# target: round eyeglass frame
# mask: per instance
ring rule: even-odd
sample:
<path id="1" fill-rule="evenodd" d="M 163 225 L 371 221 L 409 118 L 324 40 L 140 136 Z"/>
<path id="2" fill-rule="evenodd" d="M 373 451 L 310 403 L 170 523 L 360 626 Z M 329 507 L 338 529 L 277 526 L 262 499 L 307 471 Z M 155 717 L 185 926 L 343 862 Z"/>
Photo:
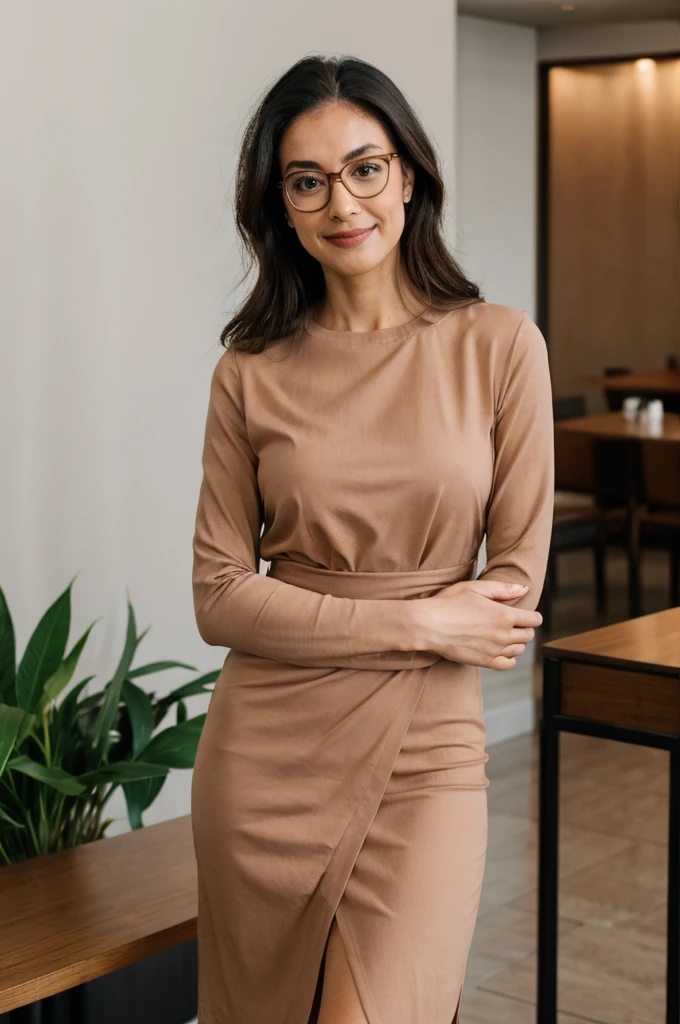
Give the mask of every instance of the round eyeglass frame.
<path id="1" fill-rule="evenodd" d="M 351 195 L 358 199 L 372 198 L 382 192 L 386 187 L 389 181 L 391 163 L 393 157 L 400 157 L 400 153 L 395 151 L 390 153 L 365 155 L 366 163 L 373 159 L 383 158 L 388 160 L 387 177 L 383 186 L 375 193 L 370 196 L 357 196 L 342 177 L 345 168 L 352 164 L 359 162 L 362 158 L 358 157 L 345 163 L 339 172 L 321 172 L 328 178 L 328 198 L 322 205 L 312 210 L 298 207 L 291 197 L 286 184 L 289 178 L 295 175 L 299 175 L 302 169 L 292 171 L 277 183 L 278 187 L 284 190 L 287 197 L 293 207 L 300 212 L 318 212 L 330 203 L 332 192 L 332 188 L 336 181 L 341 181 Z"/>

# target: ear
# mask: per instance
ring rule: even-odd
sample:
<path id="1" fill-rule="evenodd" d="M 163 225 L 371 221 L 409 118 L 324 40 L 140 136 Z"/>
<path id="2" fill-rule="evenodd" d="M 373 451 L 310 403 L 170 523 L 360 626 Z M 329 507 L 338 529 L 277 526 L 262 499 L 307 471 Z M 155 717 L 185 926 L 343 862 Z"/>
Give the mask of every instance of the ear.
<path id="1" fill-rule="evenodd" d="M 403 200 L 406 204 L 410 200 L 413 192 L 415 175 L 412 166 L 404 161 L 402 161 L 403 195 Z"/>

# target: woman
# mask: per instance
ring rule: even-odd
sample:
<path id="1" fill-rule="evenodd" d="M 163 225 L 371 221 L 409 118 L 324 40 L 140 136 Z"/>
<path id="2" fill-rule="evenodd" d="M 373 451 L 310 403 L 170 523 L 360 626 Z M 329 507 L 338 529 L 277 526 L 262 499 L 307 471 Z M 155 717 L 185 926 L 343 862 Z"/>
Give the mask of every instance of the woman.
<path id="1" fill-rule="evenodd" d="M 199 1023 L 209 1024 L 450 1024 L 459 1020 L 465 969 L 479 903 L 487 843 L 486 745 L 479 667 L 511 669 L 542 619 L 535 610 L 543 583 L 551 528 L 553 487 L 551 391 L 544 340 L 524 312 L 485 302 L 447 251 L 441 236 L 443 187 L 433 146 L 404 96 L 382 72 L 358 59 L 308 57 L 295 64 L 268 90 L 246 129 L 237 176 L 237 227 L 260 271 L 252 292 L 222 333 L 225 348 L 212 375 L 194 543 L 193 583 L 197 626 L 206 643 L 231 648 L 214 690 L 197 754 L 192 787 L 192 814 L 199 883 Z M 476 555 L 486 532 L 488 562 L 476 580 Z M 271 564 L 266 575 L 258 574 L 260 557 Z"/>

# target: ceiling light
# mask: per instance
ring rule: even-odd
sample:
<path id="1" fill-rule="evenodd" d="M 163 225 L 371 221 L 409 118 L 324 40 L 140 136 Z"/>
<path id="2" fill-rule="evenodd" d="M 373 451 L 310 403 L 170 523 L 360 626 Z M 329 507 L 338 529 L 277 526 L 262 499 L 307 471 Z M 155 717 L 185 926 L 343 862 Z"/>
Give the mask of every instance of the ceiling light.
<path id="1" fill-rule="evenodd" d="M 656 60 L 649 58 L 643 58 L 635 61 L 635 66 L 637 70 L 643 72 L 647 72 L 653 70 L 656 66 Z"/>
<path id="2" fill-rule="evenodd" d="M 561 10 L 567 12 L 571 12 L 575 10 L 575 4 L 571 3 L 561 3 Z"/>

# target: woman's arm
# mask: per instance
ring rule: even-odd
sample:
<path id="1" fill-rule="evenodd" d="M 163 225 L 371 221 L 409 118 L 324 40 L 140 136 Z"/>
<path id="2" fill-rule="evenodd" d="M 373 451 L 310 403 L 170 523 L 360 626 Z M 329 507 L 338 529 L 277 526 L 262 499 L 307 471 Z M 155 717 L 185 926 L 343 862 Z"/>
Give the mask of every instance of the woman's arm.
<path id="1" fill-rule="evenodd" d="M 492 486 L 486 514 L 486 541 L 487 563 L 478 578 L 528 584 L 529 589 L 522 597 L 503 603 L 534 610 L 540 598 L 545 576 L 552 528 L 554 493 L 554 455 L 552 393 L 545 339 L 536 324 L 524 313 L 513 341 L 504 378 L 499 390 L 495 420 L 495 459 Z"/>
<path id="2" fill-rule="evenodd" d="M 212 376 L 202 459 L 203 475 L 198 501 L 193 546 L 193 595 L 196 620 L 201 638 L 210 645 L 223 646 L 301 666 L 390 668 L 432 663 L 433 657 L 417 654 L 411 642 L 411 616 L 407 601 L 342 598 L 310 591 L 258 573 L 261 499 L 257 482 L 257 458 L 250 445 L 246 427 L 240 377 L 235 351 L 230 348 L 220 357 Z"/>

